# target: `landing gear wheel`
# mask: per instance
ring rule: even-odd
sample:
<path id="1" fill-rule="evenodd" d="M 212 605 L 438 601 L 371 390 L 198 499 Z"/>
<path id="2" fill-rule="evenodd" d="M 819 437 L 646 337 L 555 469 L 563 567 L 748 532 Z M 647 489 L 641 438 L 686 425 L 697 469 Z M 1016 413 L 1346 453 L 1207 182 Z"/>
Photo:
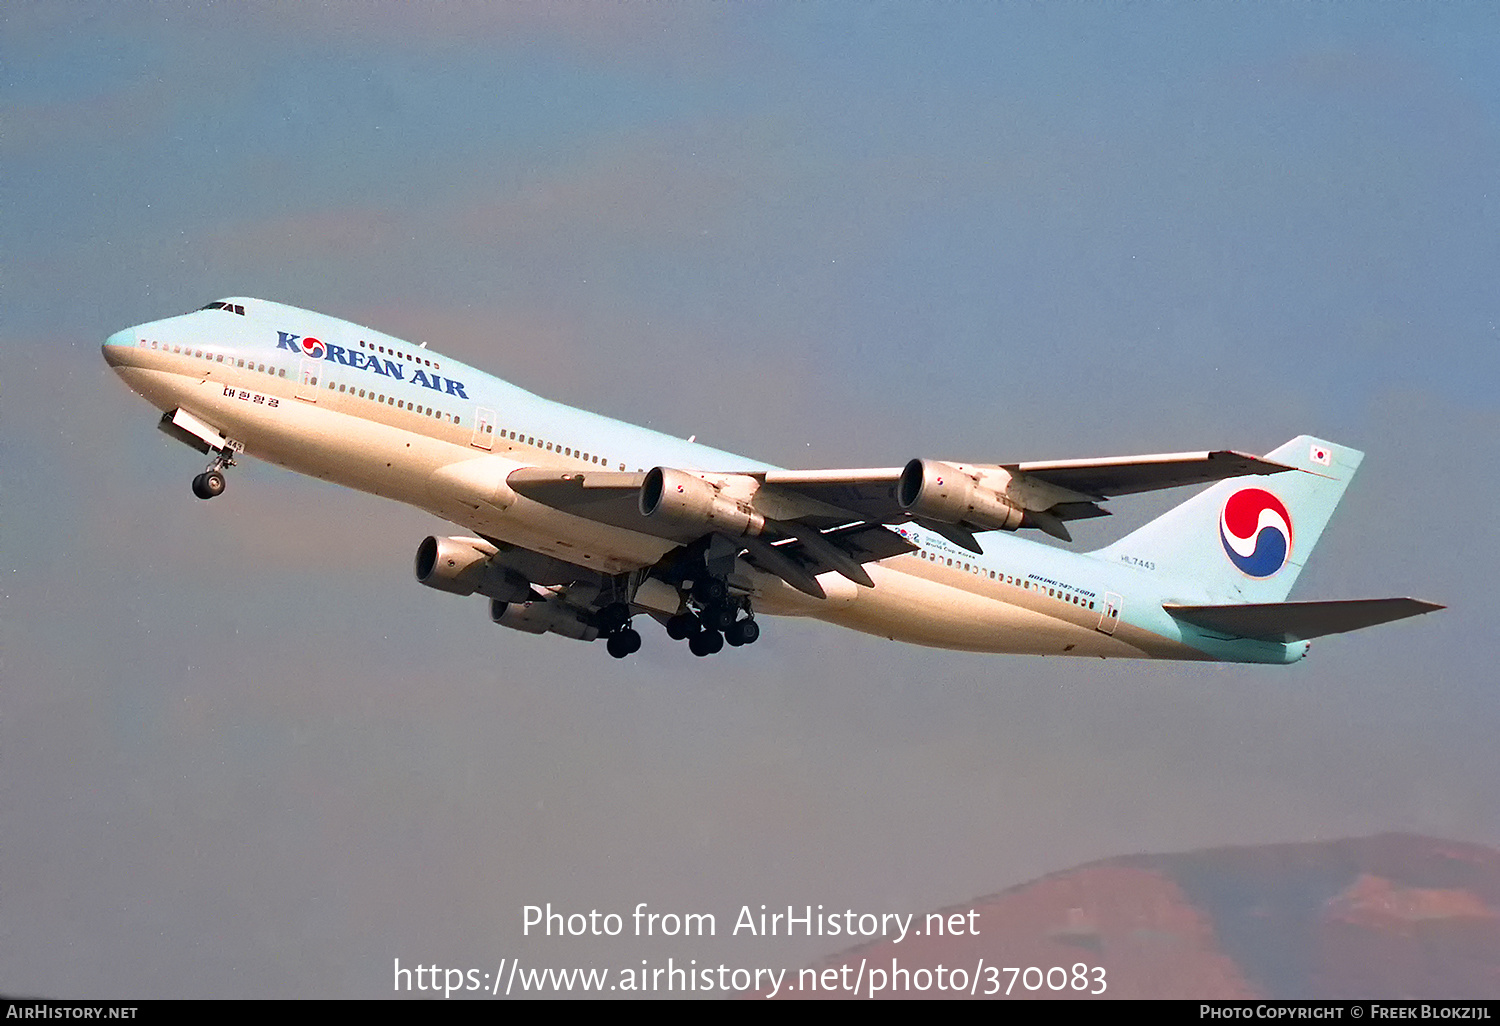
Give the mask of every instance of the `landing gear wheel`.
<path id="1" fill-rule="evenodd" d="M 226 486 L 225 476 L 215 468 L 194 477 L 192 484 L 192 489 L 195 495 L 201 499 L 207 500 L 222 494 Z"/>
<path id="2" fill-rule="evenodd" d="M 735 623 L 725 630 L 724 635 L 726 642 L 732 646 L 737 647 L 754 643 L 759 637 L 759 629 L 754 620 L 746 619 Z"/>
<path id="3" fill-rule="evenodd" d="M 705 610 L 703 618 L 705 625 L 710 628 L 724 632 L 734 624 L 737 610 L 732 607 L 720 605 L 711 607 Z"/>
<path id="4" fill-rule="evenodd" d="M 665 625 L 667 634 L 672 640 L 679 641 L 690 638 L 701 629 L 701 624 L 697 617 L 690 613 L 682 613 L 668 619 Z"/>
<path id="5" fill-rule="evenodd" d="M 694 589 L 695 597 L 706 606 L 714 606 L 720 604 L 727 597 L 728 591 L 727 584 L 721 579 L 709 577 L 700 581 Z"/>
<path id="6" fill-rule="evenodd" d="M 640 634 L 632 628 L 626 626 L 620 630 L 607 636 L 606 643 L 607 650 L 611 656 L 617 659 L 622 659 L 640 650 L 642 646 L 642 640 Z"/>
<path id="7" fill-rule="evenodd" d="M 692 636 L 689 640 L 689 648 L 694 655 L 702 657 L 716 653 L 723 649 L 724 642 L 724 636 L 715 630 L 706 630 Z"/>

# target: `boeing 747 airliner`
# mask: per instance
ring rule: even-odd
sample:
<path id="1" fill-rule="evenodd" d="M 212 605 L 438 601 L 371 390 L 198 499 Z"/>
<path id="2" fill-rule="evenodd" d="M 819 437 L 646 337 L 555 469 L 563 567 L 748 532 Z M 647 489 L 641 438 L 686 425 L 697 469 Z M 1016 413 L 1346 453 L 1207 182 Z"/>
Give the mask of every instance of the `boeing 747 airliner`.
<path id="1" fill-rule="evenodd" d="M 415 559 L 417 581 L 444 592 L 486 597 L 494 623 L 588 642 L 604 636 L 610 654 L 621 659 L 642 647 L 635 618 L 649 615 L 699 657 L 758 640 L 757 614 L 810 616 L 897 641 L 979 652 L 1285 663 L 1304 657 L 1310 640 L 1442 608 L 1410 598 L 1284 602 L 1363 455 L 1352 449 L 1302 435 L 1263 457 L 1229 451 L 977 465 L 924 458 L 882 469 L 786 470 L 552 402 L 446 356 L 344 320 L 260 299 L 232 298 L 115 333 L 102 345 L 105 360 L 129 386 L 162 411 L 159 427 L 213 461 L 193 481 L 194 494 L 208 500 L 225 491 L 225 474 L 242 454 L 425 509 L 471 533 L 422 540 Z M 1081 554 L 1019 537 L 1027 529 L 1070 541 L 1066 521 L 1108 515 L 1101 503 L 1114 496 L 1196 484 L 1208 489 L 1104 549 Z"/>

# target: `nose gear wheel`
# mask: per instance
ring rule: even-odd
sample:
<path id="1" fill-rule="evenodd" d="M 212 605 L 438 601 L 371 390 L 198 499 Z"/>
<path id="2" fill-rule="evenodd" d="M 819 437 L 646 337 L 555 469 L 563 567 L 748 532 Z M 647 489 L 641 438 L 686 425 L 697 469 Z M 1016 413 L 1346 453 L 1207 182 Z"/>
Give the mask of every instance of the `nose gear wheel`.
<path id="1" fill-rule="evenodd" d="M 232 452 L 228 449 L 216 450 L 215 459 L 204 472 L 196 476 L 192 482 L 192 491 L 198 498 L 206 500 L 216 497 L 224 492 L 227 483 L 224 470 L 235 465 Z"/>

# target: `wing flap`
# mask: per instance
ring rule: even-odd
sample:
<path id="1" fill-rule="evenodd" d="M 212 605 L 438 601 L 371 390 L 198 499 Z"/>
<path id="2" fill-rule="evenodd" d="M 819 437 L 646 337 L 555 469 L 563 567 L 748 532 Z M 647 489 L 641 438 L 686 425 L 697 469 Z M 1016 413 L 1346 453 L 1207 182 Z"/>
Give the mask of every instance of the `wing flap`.
<path id="1" fill-rule="evenodd" d="M 864 563 L 881 560 L 916 550 L 917 546 L 896 532 L 878 523 L 860 523 L 824 533 L 824 537 L 837 544 L 852 555 L 857 562 Z"/>
<path id="2" fill-rule="evenodd" d="M 752 563 L 784 580 L 793 587 L 817 598 L 824 597 L 823 589 L 815 580 L 816 575 L 834 571 L 864 588 L 875 585 L 862 564 L 914 551 L 917 546 L 889 528 L 876 523 L 859 523 L 834 530 L 821 532 L 803 525 L 777 524 L 790 538 L 773 544 L 762 539 L 748 538 L 734 539 L 735 543 L 744 546 Z"/>
<path id="3" fill-rule="evenodd" d="M 1232 637 L 1287 643 L 1356 630 L 1441 609 L 1442 605 L 1406 597 L 1377 599 L 1222 605 L 1190 605 L 1166 604 L 1162 607 L 1174 618 L 1206 630 Z"/>
<path id="4" fill-rule="evenodd" d="M 743 546 L 750 562 L 759 568 L 785 581 L 790 586 L 816 599 L 826 598 L 826 593 L 816 579 L 817 569 L 806 562 L 807 549 L 794 543 L 772 544 L 759 538 L 736 539 L 736 544 Z"/>

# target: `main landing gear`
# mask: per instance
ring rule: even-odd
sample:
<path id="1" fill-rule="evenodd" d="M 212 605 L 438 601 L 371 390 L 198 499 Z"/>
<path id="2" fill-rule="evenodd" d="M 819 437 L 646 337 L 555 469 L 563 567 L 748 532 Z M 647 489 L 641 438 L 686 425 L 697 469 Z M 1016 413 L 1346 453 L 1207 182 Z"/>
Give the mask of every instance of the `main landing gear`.
<path id="1" fill-rule="evenodd" d="M 723 581 L 710 579 L 695 588 L 685 611 L 666 619 L 665 626 L 668 636 L 677 641 L 687 640 L 690 651 L 696 656 L 703 657 L 722 651 L 726 643 L 733 647 L 753 644 L 761 635 L 747 600 L 730 596 Z M 594 622 L 606 641 L 606 649 L 613 658 L 622 659 L 640 650 L 642 643 L 641 635 L 630 625 L 631 613 L 627 604 L 617 602 L 600 609 Z"/>
<path id="2" fill-rule="evenodd" d="M 606 648 L 610 655 L 617 659 L 624 658 L 640 650 L 642 646 L 642 640 L 640 634 L 631 627 L 625 627 L 608 635 L 606 641 Z"/>
<path id="3" fill-rule="evenodd" d="M 215 459 L 204 472 L 196 476 L 192 482 L 193 493 L 200 499 L 211 499 L 223 493 L 226 486 L 225 469 L 235 465 L 231 449 L 216 450 Z"/>
<path id="4" fill-rule="evenodd" d="M 732 598 L 723 580 L 708 578 L 694 587 L 693 600 L 697 607 L 671 617 L 666 623 L 667 634 L 675 640 L 687 640 L 690 651 L 701 658 L 721 651 L 726 642 L 734 648 L 753 643 L 760 637 L 760 630 L 753 618 L 748 601 Z M 743 619 L 738 618 L 742 608 L 745 614 Z"/>
<path id="5" fill-rule="evenodd" d="M 627 605 L 617 602 L 605 607 L 598 613 L 600 630 L 606 636 L 606 647 L 609 654 L 616 659 L 622 659 L 640 650 L 642 643 L 641 635 L 630 626 L 631 613 Z"/>

